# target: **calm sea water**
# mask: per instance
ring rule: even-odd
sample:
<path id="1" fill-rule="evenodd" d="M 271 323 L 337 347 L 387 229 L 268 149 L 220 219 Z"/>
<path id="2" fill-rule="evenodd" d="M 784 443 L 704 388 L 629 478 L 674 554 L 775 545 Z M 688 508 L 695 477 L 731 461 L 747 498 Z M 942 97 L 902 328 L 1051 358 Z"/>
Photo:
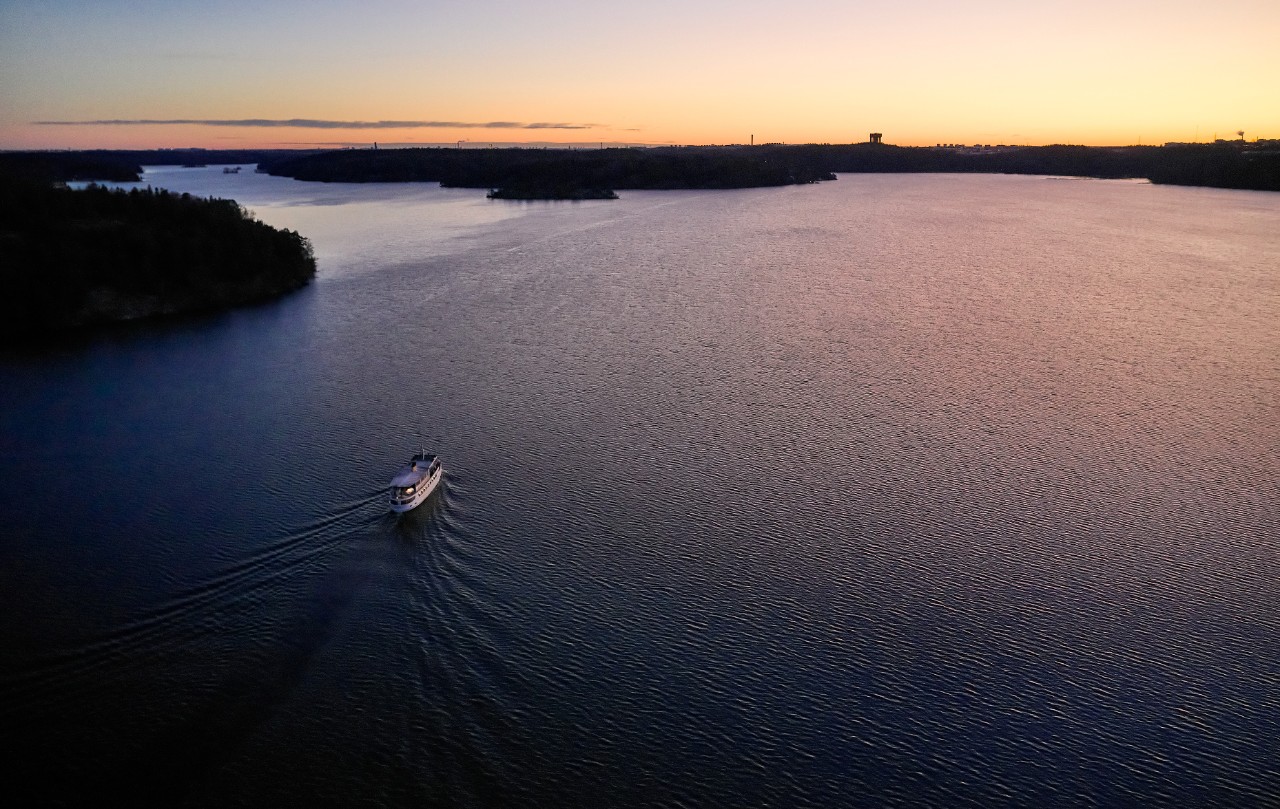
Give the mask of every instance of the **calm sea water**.
<path id="1" fill-rule="evenodd" d="M 0 356 L 2 714 L 15 790 L 36 790 L 40 803 L 95 803 L 120 795 L 170 806 L 1077 806 L 1081 805 L 1276 806 L 1280 790 L 1280 195 L 1036 177 L 848 175 L 819 186 L 720 192 L 628 192 L 617 202 L 518 204 L 433 186 L 312 185 L 216 168 L 149 170 L 152 185 L 237 199 L 268 221 L 312 238 L 321 266 L 314 286 L 271 305 L 177 323 L 131 327 Z M 388 514 L 383 485 L 420 445 L 444 455 L 447 484 L 427 505 L 400 519 Z"/>

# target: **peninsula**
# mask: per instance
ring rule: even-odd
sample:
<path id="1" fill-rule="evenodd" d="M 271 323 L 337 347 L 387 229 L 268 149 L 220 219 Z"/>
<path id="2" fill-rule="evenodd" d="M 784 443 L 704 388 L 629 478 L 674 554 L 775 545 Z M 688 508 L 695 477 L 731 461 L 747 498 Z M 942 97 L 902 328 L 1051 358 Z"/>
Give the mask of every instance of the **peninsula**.
<path id="1" fill-rule="evenodd" d="M 90 327 L 108 323 L 223 309 L 273 298 L 304 286 L 315 276 L 315 262 L 309 242 L 294 231 L 276 229 L 257 220 L 235 202 L 150 190 L 115 191 L 96 186 L 74 191 L 35 177 L 0 173 L 0 256 L 5 294 L 0 297 L 0 337 L 12 340 L 57 330 Z"/>

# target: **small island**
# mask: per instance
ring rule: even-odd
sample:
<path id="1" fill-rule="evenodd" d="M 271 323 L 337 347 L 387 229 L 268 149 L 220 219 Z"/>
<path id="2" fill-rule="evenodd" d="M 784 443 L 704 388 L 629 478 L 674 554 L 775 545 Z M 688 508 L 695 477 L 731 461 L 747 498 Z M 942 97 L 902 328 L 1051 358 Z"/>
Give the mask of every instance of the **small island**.
<path id="1" fill-rule="evenodd" d="M 150 189 L 112 190 L 97 186 L 74 191 L 44 179 L 0 173 L 0 275 L 5 293 L 0 297 L 0 337 L 13 340 L 59 330 L 86 328 L 110 323 L 217 310 L 271 299 L 306 285 L 314 278 L 316 266 L 310 243 L 295 231 L 277 229 L 257 220 L 234 201 L 201 198 Z"/>

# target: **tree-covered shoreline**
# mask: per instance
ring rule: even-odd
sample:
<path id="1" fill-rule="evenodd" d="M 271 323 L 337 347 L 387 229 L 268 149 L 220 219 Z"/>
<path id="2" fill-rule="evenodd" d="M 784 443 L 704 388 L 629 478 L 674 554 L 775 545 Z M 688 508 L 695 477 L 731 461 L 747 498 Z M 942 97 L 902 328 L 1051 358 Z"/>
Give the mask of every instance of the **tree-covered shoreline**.
<path id="1" fill-rule="evenodd" d="M 135 182 L 140 180 L 144 166 L 157 165 L 197 166 L 229 164 L 254 164 L 283 157 L 297 157 L 313 153 L 319 150 L 260 150 L 152 149 L 145 150 L 18 151 L 0 153 L 0 177 L 35 182 L 59 182 L 84 181 Z"/>
<path id="2" fill-rule="evenodd" d="M 1155 183 L 1280 191 L 1280 149 L 1223 144 L 1114 147 L 1053 146 L 980 149 L 904 147 L 870 143 L 709 147 L 610 148 L 597 150 L 428 148 L 336 151 L 276 155 L 259 163 L 260 171 L 301 180 L 332 182 L 399 182 L 434 181 L 446 186 L 497 189 L 525 198 L 563 198 L 564 190 L 717 189 L 789 185 L 835 179 L 835 173 L 990 173 L 1148 179 Z"/>
<path id="3" fill-rule="evenodd" d="M 466 149 L 428 148 L 361 150 L 351 149 L 272 158 L 259 163 L 259 170 L 296 179 L 332 182 L 438 182 L 447 187 L 495 189 L 498 197 L 523 199 L 610 198 L 604 193 L 620 189 L 728 189 L 803 184 L 835 179 L 831 171 L 812 161 L 797 161 L 787 152 L 761 152 L 732 147 L 691 147 L 675 148 L 540 149 Z"/>
<path id="4" fill-rule="evenodd" d="M 738 146 L 644 147 L 585 149 L 514 148 L 464 149 L 448 147 L 319 150 L 170 150 L 0 153 L 0 174 L 23 174 L 51 180 L 137 180 L 144 165 L 257 164 L 260 171 L 301 180 L 331 182 L 438 182 L 446 186 L 497 191 L 497 198 L 534 199 L 600 198 L 609 191 L 643 189 L 722 189 L 809 183 L 833 179 L 836 173 L 993 173 L 1146 179 L 1158 183 L 1241 189 L 1280 191 L 1280 148 L 1274 143 L 1219 142 L 1211 144 L 1171 144 L 1163 146 L 1090 147 L 1066 145 L 977 148 L 907 147 L 871 143 Z"/>
<path id="5" fill-rule="evenodd" d="M 276 229 L 254 218 L 234 201 L 202 198 L 150 189 L 111 190 L 94 185 L 78 192 L 23 178 L 0 177 L 0 336 L 12 339 L 58 330 L 91 327 L 109 323 L 216 310 L 270 299 L 306 285 L 315 276 L 315 261 L 308 240 L 293 231 Z"/>

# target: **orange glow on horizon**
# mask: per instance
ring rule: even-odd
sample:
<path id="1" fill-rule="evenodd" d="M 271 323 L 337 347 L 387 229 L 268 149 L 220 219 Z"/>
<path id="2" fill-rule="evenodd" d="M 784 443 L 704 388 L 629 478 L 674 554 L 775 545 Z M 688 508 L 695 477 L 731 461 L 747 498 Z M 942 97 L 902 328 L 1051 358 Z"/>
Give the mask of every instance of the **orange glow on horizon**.
<path id="1" fill-rule="evenodd" d="M 1099 0 L 1038 4 L 993 0 L 977 8 L 919 0 L 892 7 L 853 0 L 798 0 L 785 6 L 760 0 L 653 0 L 641 14 L 574 0 L 548 0 L 537 7 L 506 0 L 485 11 L 466 6 L 430 8 L 409 0 L 272 4 L 253 10 L 220 0 L 152 16 L 108 3 L 7 5 L 0 33 L 0 70 L 6 78 L 0 108 L 0 149 L 317 148 L 379 144 L 649 144 L 854 143 L 882 131 L 888 144 L 923 147 L 939 143 L 1116 146 L 1225 138 L 1280 138 L 1280 109 L 1272 86 L 1280 70 L 1280 5 L 1271 0 L 1221 0 L 1210 8 L 1188 0 L 1139 0 L 1121 7 Z M 40 121 L 282 121 L 299 117 L 335 122 L 426 121 L 434 126 L 378 128 L 149 124 L 47 125 Z"/>
<path id="2" fill-rule="evenodd" d="M 763 127 L 733 135 L 709 126 L 656 138 L 648 131 L 575 131 L 571 133 L 526 135 L 514 132 L 487 133 L 477 136 L 476 131 L 439 129 L 382 131 L 332 129 L 319 133 L 312 129 L 217 128 L 188 125 L 133 127 L 118 125 L 50 127 L 15 126 L 0 127 L 0 148 L 7 150 L 47 150 L 252 149 L 327 149 L 372 147 L 376 143 L 381 148 L 428 146 L 476 148 L 628 146 L 786 144 L 845 144 L 866 142 L 871 131 L 883 131 L 886 145 L 924 147 L 940 144 L 1035 146 L 1061 144 L 1100 146 L 1159 145 L 1168 142 L 1211 142 L 1215 139 L 1239 140 L 1235 130 L 1227 126 L 1218 129 L 1202 128 L 1140 133 L 1128 137 L 1101 129 L 1078 128 L 1062 137 L 1049 132 L 1010 136 L 971 131 L 935 136 L 895 137 L 891 127 L 869 125 L 857 132 L 827 132 L 811 137 L 800 131 L 778 131 Z M 1280 136 L 1269 132 L 1245 132 L 1248 142 Z"/>

